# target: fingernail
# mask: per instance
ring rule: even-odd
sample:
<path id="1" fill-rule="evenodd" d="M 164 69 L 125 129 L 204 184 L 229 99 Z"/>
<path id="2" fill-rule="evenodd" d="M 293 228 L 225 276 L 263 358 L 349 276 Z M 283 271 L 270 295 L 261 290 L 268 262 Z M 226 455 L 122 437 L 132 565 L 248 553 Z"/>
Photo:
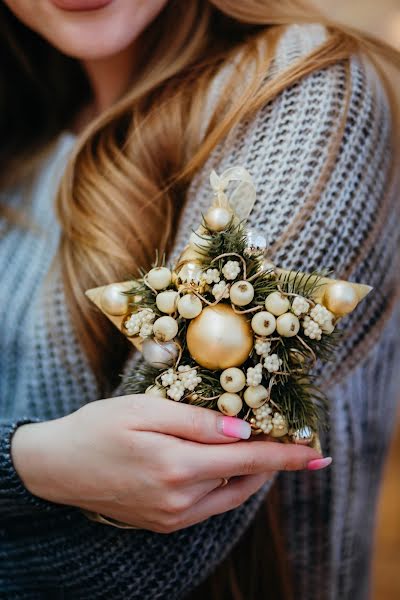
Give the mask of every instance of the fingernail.
<path id="1" fill-rule="evenodd" d="M 315 459 L 309 462 L 307 466 L 307 469 L 313 471 L 320 470 L 325 468 L 329 466 L 332 462 L 332 458 L 330 457 L 327 457 L 319 459 Z"/>
<path id="2" fill-rule="evenodd" d="M 226 436 L 234 438 L 245 439 L 249 439 L 251 434 L 251 428 L 249 424 L 241 419 L 234 417 L 217 417 L 217 428 L 218 432 Z"/>

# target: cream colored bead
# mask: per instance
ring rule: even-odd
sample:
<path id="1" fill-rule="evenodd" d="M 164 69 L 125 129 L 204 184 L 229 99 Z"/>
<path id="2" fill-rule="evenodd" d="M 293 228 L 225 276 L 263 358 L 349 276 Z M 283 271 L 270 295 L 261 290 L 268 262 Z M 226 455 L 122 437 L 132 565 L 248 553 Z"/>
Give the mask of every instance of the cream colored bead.
<path id="1" fill-rule="evenodd" d="M 290 307 L 290 303 L 288 298 L 279 292 L 273 292 L 266 297 L 265 303 L 265 307 L 267 311 L 271 312 L 274 316 L 279 316 L 283 314 L 288 311 Z"/>
<path id="2" fill-rule="evenodd" d="M 332 318 L 328 323 L 324 323 L 321 327 L 322 332 L 329 335 L 332 334 L 335 328 L 334 320 L 334 316 L 331 312 L 332 316 Z"/>
<path id="3" fill-rule="evenodd" d="M 234 367 L 225 370 L 221 373 L 220 378 L 220 382 L 223 389 L 228 392 L 233 393 L 238 392 L 244 388 L 246 381 L 245 375 L 241 369 Z"/>
<path id="4" fill-rule="evenodd" d="M 218 400 L 218 409 L 224 414 L 228 416 L 236 416 L 241 410 L 243 406 L 243 403 L 239 395 L 234 393 L 229 393 L 227 392 L 222 394 Z"/>
<path id="5" fill-rule="evenodd" d="M 253 300 L 254 296 L 254 289 L 251 283 L 244 281 L 238 281 L 231 286 L 230 291 L 230 298 L 233 304 L 240 306 L 245 306 L 249 304 Z"/>
<path id="6" fill-rule="evenodd" d="M 200 299 L 194 294 L 186 294 L 179 299 L 177 304 L 177 308 L 179 313 L 183 318 L 188 319 L 192 319 L 196 317 L 201 313 L 202 309 L 202 303 Z"/>
<path id="7" fill-rule="evenodd" d="M 219 207 L 214 207 L 209 209 L 205 216 L 205 222 L 209 230 L 216 232 L 224 231 L 227 228 L 231 221 L 233 216 L 232 212 L 225 208 Z"/>
<path id="8" fill-rule="evenodd" d="M 166 398 L 166 390 L 163 388 L 155 384 L 156 385 L 152 385 L 147 388 L 146 387 L 145 393 L 154 396 Z"/>
<path id="9" fill-rule="evenodd" d="M 278 334 L 284 337 L 292 337 L 296 336 L 299 331 L 300 327 L 300 322 L 296 315 L 290 313 L 286 313 L 278 316 L 276 323 L 276 327 Z"/>
<path id="10" fill-rule="evenodd" d="M 163 342 L 169 341 L 173 339 L 177 335 L 178 331 L 178 325 L 176 320 L 169 316 L 162 316 L 155 321 L 153 327 L 154 336 L 159 340 Z"/>
<path id="11" fill-rule="evenodd" d="M 252 319 L 251 324 L 253 330 L 256 334 L 264 336 L 268 336 L 272 334 L 276 328 L 276 320 L 273 314 L 266 311 L 262 311 L 255 314 Z"/>
<path id="12" fill-rule="evenodd" d="M 250 386 L 245 390 L 244 395 L 244 400 L 247 405 L 252 408 L 258 408 L 263 405 L 266 401 L 268 397 L 268 390 L 262 385 L 258 385 L 256 386 Z"/>
<path id="13" fill-rule="evenodd" d="M 172 273 L 168 268 L 164 267 L 155 267 L 149 271 L 146 278 L 148 283 L 153 289 L 157 290 L 161 290 L 166 288 L 170 285 L 172 278 Z"/>
<path id="14" fill-rule="evenodd" d="M 156 298 L 156 304 L 158 309 L 162 312 L 167 314 L 171 314 L 175 312 L 178 298 L 179 297 L 179 293 L 175 291 L 171 290 L 167 290 L 159 293 Z"/>
<path id="15" fill-rule="evenodd" d="M 127 290 L 127 286 L 123 284 L 111 284 L 106 286 L 102 292 L 100 301 L 102 309 L 107 313 L 114 316 L 121 316 L 127 313 L 128 309 L 128 296 L 122 293 L 122 292 Z"/>

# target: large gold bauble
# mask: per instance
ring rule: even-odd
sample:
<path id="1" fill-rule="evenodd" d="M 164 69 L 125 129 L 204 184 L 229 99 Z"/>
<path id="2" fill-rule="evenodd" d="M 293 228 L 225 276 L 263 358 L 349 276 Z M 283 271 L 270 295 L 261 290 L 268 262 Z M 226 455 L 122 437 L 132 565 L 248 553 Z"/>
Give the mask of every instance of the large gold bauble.
<path id="1" fill-rule="evenodd" d="M 187 344 L 190 354 L 198 364 L 210 370 L 225 369 L 242 365 L 248 357 L 253 347 L 253 338 L 251 326 L 245 316 L 236 314 L 230 306 L 221 303 L 214 306 L 210 306 L 203 309 L 202 313 L 191 322 L 187 331 Z"/>
<path id="2" fill-rule="evenodd" d="M 350 282 L 338 281 L 327 285 L 324 293 L 323 302 L 328 309 L 337 316 L 343 316 L 353 311 L 359 302 L 359 298 L 355 289 Z"/>

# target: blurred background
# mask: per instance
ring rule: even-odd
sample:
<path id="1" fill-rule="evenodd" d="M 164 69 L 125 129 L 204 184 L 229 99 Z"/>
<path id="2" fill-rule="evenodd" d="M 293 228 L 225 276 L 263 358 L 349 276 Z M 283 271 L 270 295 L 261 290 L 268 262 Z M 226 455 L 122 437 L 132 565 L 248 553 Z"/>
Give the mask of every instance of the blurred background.
<path id="1" fill-rule="evenodd" d="M 395 435 L 387 462 L 381 496 L 377 526 L 373 570 L 373 585 L 371 593 L 371 600 L 400 600 L 400 424 Z M 315 5 L 335 19 L 368 31 L 380 37 L 400 50 L 400 0 L 314 0 Z M 400 93 L 400 78 L 397 74 L 398 82 L 394 81 Z"/>

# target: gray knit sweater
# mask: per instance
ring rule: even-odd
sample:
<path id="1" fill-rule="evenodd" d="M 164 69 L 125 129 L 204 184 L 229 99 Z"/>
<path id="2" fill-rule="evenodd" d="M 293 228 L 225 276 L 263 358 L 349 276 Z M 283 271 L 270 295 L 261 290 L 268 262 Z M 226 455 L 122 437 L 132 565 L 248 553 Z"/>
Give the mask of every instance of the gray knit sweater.
<path id="1" fill-rule="evenodd" d="M 258 198 L 249 223 L 267 233 L 276 263 L 289 268 L 333 268 L 337 275 L 373 285 L 376 289 L 343 324 L 348 330 L 335 363 L 319 373 L 331 400 L 331 429 L 322 439 L 324 450 L 335 459 L 331 468 L 320 473 L 285 473 L 278 476 L 284 516 L 287 548 L 299 600 L 364 600 L 368 597 L 369 569 L 376 503 L 383 464 L 395 418 L 400 352 L 398 337 L 400 314 L 395 292 L 399 289 L 399 248 L 400 224 L 397 182 L 391 179 L 390 114 L 385 96 L 373 71 L 354 57 L 349 71 L 341 64 L 308 76 L 261 110 L 252 121 L 241 124 L 230 133 L 192 183 L 176 239 L 175 257 L 209 203 L 208 174 L 213 167 L 219 172 L 238 163 L 249 169 L 257 184 Z M 0 222 L 0 598 L 10 600 L 68 599 L 73 600 L 176 600 L 184 597 L 224 558 L 247 527 L 268 490 L 268 485 L 240 508 L 168 536 L 145 531 L 123 531 L 88 521 L 76 508 L 56 505 L 29 494 L 13 468 L 9 446 L 14 429 L 22 422 L 58 418 L 99 397 L 99 391 L 71 324 L 57 267 L 47 278 L 61 236 L 53 208 L 56 187 L 74 140 L 68 133 L 57 140 L 30 189 L 15 189 L 2 200 L 14 207 L 29 203 L 31 216 L 41 231 L 8 228 Z M 291 26 L 279 44 L 273 70 L 280 71 L 320 43 L 325 33 L 318 26 Z M 339 148 L 332 147 L 347 104 L 349 109 Z M 222 75 L 215 82 L 209 98 L 211 103 L 221 85 Z M 322 180 L 327 163 L 333 170 L 327 182 Z"/>

